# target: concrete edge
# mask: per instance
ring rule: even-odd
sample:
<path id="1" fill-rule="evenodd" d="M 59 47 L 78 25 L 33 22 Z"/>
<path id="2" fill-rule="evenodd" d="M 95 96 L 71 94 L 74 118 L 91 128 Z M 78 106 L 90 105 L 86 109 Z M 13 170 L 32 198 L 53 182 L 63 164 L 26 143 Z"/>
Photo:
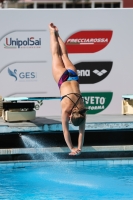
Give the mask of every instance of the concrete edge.
<path id="1" fill-rule="evenodd" d="M 60 124 L 43 124 L 45 125 L 41 125 L 35 126 L 36 125 L 24 126 L 16 126 L 10 125 L 12 126 L 4 125 L 0 125 L 0 134 L 6 133 L 23 133 L 27 132 L 31 134 L 37 132 L 35 133 L 56 132 L 62 132 L 62 125 Z M 94 123 L 86 123 L 85 129 L 86 131 L 99 130 L 128 130 L 133 129 L 133 122 L 99 122 L 101 123 L 98 122 Z M 76 127 L 71 124 L 69 124 L 69 130 L 72 131 L 78 131 L 78 127 Z"/>
<path id="2" fill-rule="evenodd" d="M 71 151 L 66 147 L 50 147 L 46 148 L 21 148 L 5 149 L 0 149 L 0 155 L 7 155 L 24 154 L 39 154 L 56 153 L 68 153 Z M 133 151 L 133 145 L 119 145 L 115 146 L 89 146 L 83 147 L 82 152 L 89 152 L 87 153 L 96 152 L 120 152 Z"/>

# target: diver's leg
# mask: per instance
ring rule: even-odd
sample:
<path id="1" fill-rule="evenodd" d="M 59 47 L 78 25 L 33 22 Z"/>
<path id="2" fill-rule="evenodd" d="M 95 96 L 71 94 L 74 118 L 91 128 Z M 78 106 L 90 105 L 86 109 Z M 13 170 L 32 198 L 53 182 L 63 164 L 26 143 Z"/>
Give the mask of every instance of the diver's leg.
<path id="1" fill-rule="evenodd" d="M 66 70 L 64 64 L 62 60 L 62 58 L 60 54 L 60 48 L 59 43 L 57 39 L 56 32 L 54 25 L 52 23 L 49 25 L 50 35 L 50 43 L 52 58 L 52 70 L 53 76 L 56 82 L 58 83 L 59 80 L 61 76 Z"/>
<path id="2" fill-rule="evenodd" d="M 59 35 L 58 31 L 56 34 L 57 34 L 57 38 L 60 46 L 60 51 L 61 57 L 63 61 L 64 65 L 66 69 L 70 69 L 76 72 L 77 74 L 77 71 L 75 67 L 70 60 L 68 56 L 68 55 L 65 43 L 63 41 Z"/>

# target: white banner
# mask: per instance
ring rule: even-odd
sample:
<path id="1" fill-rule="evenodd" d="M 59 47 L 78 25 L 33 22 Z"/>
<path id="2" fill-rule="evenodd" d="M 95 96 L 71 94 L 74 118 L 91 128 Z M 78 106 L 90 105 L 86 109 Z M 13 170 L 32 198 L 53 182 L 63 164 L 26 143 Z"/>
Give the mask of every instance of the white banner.
<path id="1" fill-rule="evenodd" d="M 83 9 L 77 10 L 71 9 L 53 10 L 0 10 L 0 22 L 1 26 L 0 39 L 0 95 L 7 97 L 15 96 L 20 97 L 24 96 L 29 97 L 56 97 L 61 95 L 52 75 L 52 64 L 50 48 L 50 42 L 48 25 L 51 22 L 55 23 L 59 29 L 59 32 L 66 45 L 70 59 L 78 70 L 79 80 L 81 92 L 84 98 L 86 107 L 90 110 L 89 114 L 121 114 L 121 107 L 122 95 L 127 94 L 133 94 L 132 83 L 133 85 L 133 27 L 132 23 L 133 15 L 133 9 Z M 43 104 L 37 112 L 37 116 L 60 115 L 61 112 L 59 100 L 44 100 Z"/>

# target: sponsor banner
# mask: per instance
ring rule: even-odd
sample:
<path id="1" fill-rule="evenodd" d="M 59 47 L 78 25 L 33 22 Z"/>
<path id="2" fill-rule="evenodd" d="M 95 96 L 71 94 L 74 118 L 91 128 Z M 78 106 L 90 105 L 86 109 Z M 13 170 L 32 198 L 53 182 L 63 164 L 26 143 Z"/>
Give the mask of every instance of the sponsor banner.
<path id="1" fill-rule="evenodd" d="M 84 101 L 85 107 L 88 108 L 87 114 L 96 114 L 101 112 L 107 108 L 111 102 L 112 101 L 113 93 L 114 92 L 82 92 L 82 96 Z"/>
<path id="2" fill-rule="evenodd" d="M 23 60 L 28 61 L 37 60 L 41 59 L 42 61 L 44 58 L 44 53 L 46 56 L 46 49 L 44 45 L 46 43 L 45 40 L 46 40 L 45 35 L 45 31 L 28 31 L 24 30 L 22 31 L 12 31 L 0 38 L 0 47 L 1 55 L 3 56 L 7 55 L 6 56 L 9 62 L 14 61 L 20 60 L 19 61 Z"/>
<path id="3" fill-rule="evenodd" d="M 15 81 L 25 81 L 23 82 L 27 81 L 25 82 L 33 81 L 37 81 L 38 80 L 37 76 L 37 72 L 35 71 L 30 71 L 32 70 L 27 71 L 27 68 L 25 71 L 23 68 L 22 72 L 19 68 L 19 70 L 15 69 L 11 70 L 8 66 L 8 74 L 12 77 L 14 77 Z"/>
<path id="4" fill-rule="evenodd" d="M 1 44 L 5 50 L 10 49 L 14 50 L 19 49 L 38 49 L 42 48 L 43 33 L 44 35 L 43 31 L 28 31 L 25 30 L 21 31 L 12 31 L 1 38 L 0 37 Z"/>
<path id="5" fill-rule="evenodd" d="M 89 30 L 85 31 L 80 31 L 73 34 L 67 39 L 65 43 L 67 48 L 68 53 L 94 53 L 99 51 L 105 48 L 109 43 L 112 37 L 113 31 L 111 30 L 96 30 L 94 31 Z"/>
<path id="6" fill-rule="evenodd" d="M 58 86 L 53 77 L 52 72 L 52 59 L 50 45 L 49 22 L 56 18 L 56 24 L 59 30 L 62 40 L 65 42 L 71 62 L 75 64 L 78 72 L 81 93 L 87 90 L 86 99 L 90 100 L 90 104 L 86 101 L 86 107 L 90 106 L 88 113 L 97 114 L 121 114 L 121 102 L 123 94 L 132 94 L 133 75 L 133 39 L 133 28 L 132 24 L 133 14 L 133 9 L 111 9 L 109 13 L 107 9 L 101 10 L 94 9 L 90 10 L 81 9 L 79 10 L 74 9 L 65 11 L 53 9 L 52 12 L 50 10 L 39 12 L 36 10 L 21 10 L 17 11 L 5 9 L 6 10 L 0 10 L 0 22 L 1 26 L 0 39 L 0 95 L 4 97 L 14 96 L 18 97 L 23 96 L 31 97 L 60 96 L 60 92 Z M 53 102 L 53 100 L 45 101 L 42 107 L 37 112 L 37 116 L 57 115 L 61 115 L 60 105 L 60 101 Z M 110 104 L 106 107 L 109 100 L 107 93 L 103 93 L 100 91 L 111 91 L 113 96 L 113 100 L 110 100 Z M 123 21 L 127 21 L 129 23 L 123 23 Z M 43 23 L 37 23 L 42 21 L 43 17 Z M 59 20 L 63 17 L 63 21 Z M 78 19 L 80 15 L 80 22 Z"/>
<path id="7" fill-rule="evenodd" d="M 104 62 L 103 60 L 103 62 L 99 61 L 100 62 L 82 62 L 75 64 L 75 66 L 77 70 L 79 78 L 79 83 L 82 84 L 92 84 L 97 83 L 101 81 L 106 78 L 109 74 L 112 68 L 113 62 L 109 61 Z"/>
<path id="8" fill-rule="evenodd" d="M 35 98 L 37 96 L 38 98 L 38 94 L 48 95 L 55 96 L 53 95 L 57 96 L 56 94 L 60 92 L 59 91 L 57 85 L 56 85 L 54 80 L 52 77 L 51 73 L 51 69 L 47 67 L 47 63 L 43 62 L 37 63 L 32 62 L 30 63 L 22 62 L 20 63 L 14 63 L 7 66 L 3 69 L 2 70 L 0 74 L 0 81 L 1 89 L 5 88 L 4 89 L 2 93 L 2 96 L 9 96 L 18 94 L 19 96 L 23 96 L 23 94 L 28 94 L 25 96 L 30 97 L 30 94 L 34 94 Z M 51 82 L 52 87 L 49 87 L 49 86 Z M 51 79 L 49 82 L 49 77 L 51 77 Z M 5 83 L 7 84 L 2 84 Z"/>
<path id="9" fill-rule="evenodd" d="M 6 37 L 5 39 L 4 48 L 7 49 L 13 49 L 28 48 L 41 48 L 41 38 L 37 38 L 37 39 L 34 37 L 28 37 L 23 39 L 19 38 Z"/>

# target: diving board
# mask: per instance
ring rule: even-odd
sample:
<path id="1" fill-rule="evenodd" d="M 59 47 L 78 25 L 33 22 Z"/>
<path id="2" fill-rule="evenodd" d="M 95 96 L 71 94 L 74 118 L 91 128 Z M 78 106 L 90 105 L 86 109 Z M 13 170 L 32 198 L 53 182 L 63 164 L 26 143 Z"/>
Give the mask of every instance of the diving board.
<path id="1" fill-rule="evenodd" d="M 123 114 L 125 115 L 129 114 L 133 114 L 133 95 L 131 94 L 125 94 L 127 95 L 122 95 L 123 101 L 122 102 L 122 106 Z"/>
<path id="2" fill-rule="evenodd" d="M 17 101 L 39 101 L 40 100 L 41 101 L 46 100 L 50 100 L 54 99 L 55 101 L 55 99 L 59 100 L 61 98 L 59 97 L 5 97 L 4 96 L 3 101 L 12 101 L 10 102 Z"/>
<path id="3" fill-rule="evenodd" d="M 40 106 L 42 105 L 44 100 L 50 100 L 54 99 L 60 100 L 60 97 L 6 97 L 2 98 L 2 106 L 1 110 L 2 114 L 2 118 L 7 122 L 22 121 L 27 121 L 34 120 L 36 117 L 36 110 L 39 110 Z M 36 105 L 35 102 L 32 101 L 36 101 L 37 103 Z"/>

